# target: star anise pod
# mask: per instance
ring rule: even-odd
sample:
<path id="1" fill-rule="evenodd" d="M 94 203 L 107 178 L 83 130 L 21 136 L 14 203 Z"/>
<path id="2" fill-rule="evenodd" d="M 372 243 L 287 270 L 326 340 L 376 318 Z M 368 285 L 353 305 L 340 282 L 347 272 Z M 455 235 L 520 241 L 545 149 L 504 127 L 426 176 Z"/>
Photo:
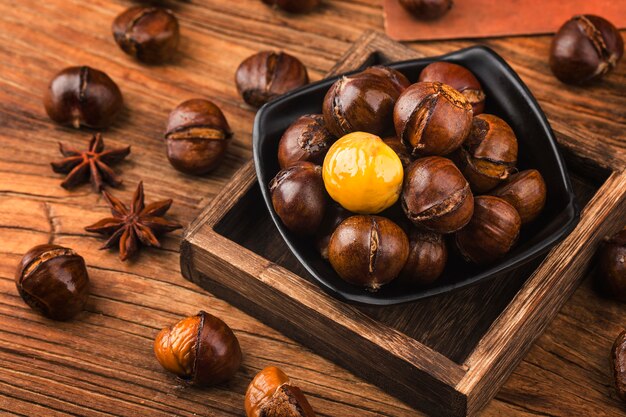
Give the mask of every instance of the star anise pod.
<path id="1" fill-rule="evenodd" d="M 114 187 L 119 186 L 122 182 L 109 166 L 122 160 L 130 153 L 130 146 L 108 150 L 104 151 L 104 144 L 101 133 L 97 133 L 91 138 L 88 150 L 82 152 L 59 142 L 60 151 L 65 158 L 59 161 L 53 162 L 51 164 L 53 171 L 57 173 L 64 173 L 68 175 L 61 184 L 63 188 L 70 189 L 75 187 L 90 180 L 94 191 L 99 192 L 104 188 L 104 183 L 107 183 Z"/>
<path id="2" fill-rule="evenodd" d="M 85 228 L 86 231 L 110 236 L 101 249 L 108 249 L 118 245 L 120 258 L 123 262 L 134 256 L 142 245 L 156 247 L 161 247 L 156 236 L 181 228 L 180 224 L 166 220 L 163 216 L 168 210 L 172 203 L 172 199 L 163 200 L 146 205 L 144 203 L 144 196 L 143 183 L 140 181 L 131 203 L 130 209 L 119 200 L 105 191 L 102 192 L 104 198 L 110 207 L 113 217 L 103 219 L 92 225 Z"/>

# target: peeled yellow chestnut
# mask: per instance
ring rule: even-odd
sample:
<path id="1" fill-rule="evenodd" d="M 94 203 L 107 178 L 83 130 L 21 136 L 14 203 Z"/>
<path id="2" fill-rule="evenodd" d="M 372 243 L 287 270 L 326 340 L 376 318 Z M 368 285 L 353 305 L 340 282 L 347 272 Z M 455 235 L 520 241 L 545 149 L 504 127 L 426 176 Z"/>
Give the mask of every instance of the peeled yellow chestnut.
<path id="1" fill-rule="evenodd" d="M 618 396 L 622 401 L 626 402 L 626 329 L 619 334 L 614 343 L 611 352 L 611 363 L 613 374 L 614 383 Z"/>
<path id="2" fill-rule="evenodd" d="M 381 67 L 374 67 L 353 75 L 342 77 L 331 86 L 324 99 L 323 106 L 323 113 L 327 128 L 337 137 L 341 137 L 349 133 L 361 131 L 380 136 L 394 129 L 391 123 L 394 105 L 399 96 L 409 84 L 404 75 L 392 69 Z"/>
<path id="3" fill-rule="evenodd" d="M 436 156 L 432 156 L 415 160 L 407 169 L 401 199 L 403 209 L 408 218 L 417 226 L 438 233 L 452 233 L 464 227 L 472 217 L 474 206 L 474 199 L 467 181 L 455 165 L 449 159 Z"/>
<path id="4" fill-rule="evenodd" d="M 318 229 L 324 217 L 326 205 L 328 200 L 326 194 L 322 178 L 322 171 L 321 167 L 310 162 L 300 161 L 280 171 L 271 181 L 269 185 L 273 206 L 277 214 L 288 229 L 297 234 L 306 235 L 314 234 Z"/>
<path id="5" fill-rule="evenodd" d="M 443 272 L 447 262 L 448 256 L 447 248 L 442 235 L 435 233 L 420 230 L 416 228 L 412 228 L 409 235 L 409 255 L 406 263 L 400 274 L 398 281 L 410 285 L 429 285 L 438 279 Z"/>
<path id="6" fill-rule="evenodd" d="M 508 177 L 514 170 L 517 162 L 518 146 L 516 137 L 512 129 L 505 121 L 494 115 L 482 114 L 473 118 L 470 133 L 454 158 L 463 174 L 467 179 L 473 191 L 477 193 L 483 193 L 492 189 Z"/>
<path id="7" fill-rule="evenodd" d="M 339 225 L 332 235 L 329 246 L 329 261 L 334 269 L 342 279 L 352 284 L 364 287 L 370 291 L 376 291 L 396 278 L 406 263 L 409 251 L 409 243 L 405 232 L 393 222 L 385 217 L 368 215 L 357 215 L 348 218 Z"/>
<path id="8" fill-rule="evenodd" d="M 456 233 L 455 239 L 458 249 L 465 259 L 479 265 L 489 264 L 500 258 L 509 252 L 518 239 L 521 225 L 521 220 L 517 211 L 511 204 L 500 198 L 492 196 L 479 196 L 474 199 L 474 214 L 468 225 Z"/>
<path id="9" fill-rule="evenodd" d="M 493 190 L 490 194 L 503 199 L 515 207 L 519 214 L 523 225 L 536 219 L 545 206 L 547 192 L 545 182 L 538 170 L 530 169 L 512 175 L 503 183 Z"/>
<path id="10" fill-rule="evenodd" d="M 421 72 L 419 77 L 419 81 L 438 82 L 448 85 L 455 89 L 465 96 L 465 97 L 472 106 L 474 116 L 483 112 L 485 103 L 486 96 L 479 82 L 472 72 L 460 65 L 443 61 L 437 61 L 426 66 Z"/>
<path id="11" fill-rule="evenodd" d="M 219 166 L 228 147 L 232 133 L 227 121 L 219 107 L 210 101 L 203 99 L 191 99 L 180 104 L 170 113 L 165 134 L 168 158 L 173 167 L 182 172 L 194 175 L 202 175 L 207 173 Z"/>
<path id="12" fill-rule="evenodd" d="M 413 162 L 413 159 L 409 153 L 406 147 L 396 136 L 392 136 L 382 139 L 398 156 L 401 162 L 404 169 L 406 170 L 409 165 Z"/>
<path id="13" fill-rule="evenodd" d="M 453 4 L 453 0 L 400 0 L 400 4 L 416 18 L 424 20 L 434 20 L 439 18 L 446 14 L 451 9 Z"/>
<path id="14" fill-rule="evenodd" d="M 300 389 L 292 383 L 286 374 L 280 369 L 276 367 L 270 366 L 259 372 L 251 382 L 247 389 L 244 403 L 247 417 L 315 417 L 315 413 Z"/>
<path id="15" fill-rule="evenodd" d="M 622 302 L 626 302 L 626 229 L 624 229 L 604 241 L 600 248 L 598 261 L 599 265 L 598 271 L 601 284 L 608 295 Z"/>
<path id="16" fill-rule="evenodd" d="M 321 4 L 321 0 L 261 0 L 266 4 L 278 7 L 290 13 L 305 13 L 309 12 L 313 10 Z"/>
<path id="17" fill-rule="evenodd" d="M 407 89 L 401 94 L 396 103 L 393 112 L 393 119 L 396 133 L 402 142 L 410 149 L 413 156 L 438 155 L 446 155 L 458 149 L 469 134 L 472 123 L 472 106 L 463 95 L 453 88 L 439 82 L 418 82 Z"/>
<path id="18" fill-rule="evenodd" d="M 154 342 L 154 351 L 157 359 L 164 368 L 191 385 L 208 386 L 219 384 L 231 378 L 239 368 L 242 360 L 242 354 L 238 340 L 230 328 L 220 319 L 201 310 L 197 315 L 184 318 L 175 324 L 160 331 Z"/>
<path id="19" fill-rule="evenodd" d="M 322 114 L 311 114 L 302 116 L 292 123 L 284 133 L 280 140 L 278 148 L 278 160 L 281 168 L 285 168 L 298 161 L 308 161 L 320 165 L 322 164 L 327 151 L 334 141 L 335 138 L 326 128 Z"/>
<path id="20" fill-rule="evenodd" d="M 316 245 L 323 259 L 328 259 L 329 244 L 332 235 L 341 222 L 354 214 L 333 201 L 328 203 L 324 218 L 316 234 Z"/>
<path id="21" fill-rule="evenodd" d="M 19 294 L 30 307 L 47 317 L 56 320 L 68 320 L 83 310 L 89 296 L 89 279 L 84 260 L 81 256 L 71 249 L 57 245 L 46 244 L 33 247 L 22 257 L 14 277 Z"/>
<path id="22" fill-rule="evenodd" d="M 237 88 L 244 101 L 254 107 L 260 107 L 268 101 L 289 91 L 305 85 L 309 82 L 307 70 L 300 60 L 284 52 L 263 51 L 249 57 L 242 62 L 236 71 L 235 78 Z"/>

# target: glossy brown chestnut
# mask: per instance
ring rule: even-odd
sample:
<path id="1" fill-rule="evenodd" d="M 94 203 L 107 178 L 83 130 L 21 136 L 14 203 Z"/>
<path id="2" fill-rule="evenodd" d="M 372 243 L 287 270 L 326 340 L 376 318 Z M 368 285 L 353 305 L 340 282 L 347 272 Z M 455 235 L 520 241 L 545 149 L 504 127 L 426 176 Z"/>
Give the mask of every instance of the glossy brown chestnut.
<path id="1" fill-rule="evenodd" d="M 182 380 L 192 385 L 203 386 L 211 386 L 224 382 L 232 377 L 239 369 L 242 359 L 242 354 L 238 340 L 230 328 L 220 319 L 201 310 L 197 315 L 184 318 L 175 324 L 160 331 L 154 340 L 154 350 L 156 358 L 165 369 L 173 373 Z"/>
<path id="2" fill-rule="evenodd" d="M 420 230 L 412 227 L 409 236 L 409 255 L 406 263 L 400 274 L 398 281 L 410 285 L 429 285 L 438 279 L 443 272 L 447 262 L 448 256 L 447 248 L 442 235 L 435 233 Z"/>
<path id="3" fill-rule="evenodd" d="M 555 76 L 564 83 L 573 84 L 580 84 L 601 78 L 613 69 L 624 54 L 624 44 L 620 33 L 614 25 L 602 17 L 591 15 L 578 15 L 567 21 L 558 31 L 552 41 L 550 56 L 550 67 Z"/>
<path id="4" fill-rule="evenodd" d="M 123 100 L 119 88 L 109 76 L 103 72 L 86 66 L 80 67 L 69 67 L 56 74 L 49 84 L 44 96 L 44 105 L 47 113 L 52 120 L 60 124 L 72 126 L 76 128 L 83 126 L 99 129 L 107 127 L 113 123 L 123 106 Z"/>
<path id="5" fill-rule="evenodd" d="M 472 72 L 460 65 L 448 62 L 441 61 L 437 61 L 426 66 L 421 72 L 418 81 L 423 82 L 440 82 L 450 86 L 464 95 L 467 100 L 472 106 L 474 116 L 481 114 L 484 110 L 486 96 L 479 82 Z"/>
<path id="6" fill-rule="evenodd" d="M 605 240 L 601 246 L 599 252 L 599 266 L 598 270 L 601 283 L 608 295 L 622 302 L 626 302 L 626 228 L 613 236 Z"/>
<path id="7" fill-rule="evenodd" d="M 521 225 L 521 219 L 516 209 L 503 199 L 491 196 L 479 196 L 474 199 L 474 214 L 468 225 L 456 233 L 455 239 L 458 249 L 465 259 L 479 265 L 483 265 L 491 263 L 508 253 L 518 239 Z"/>
<path id="8" fill-rule="evenodd" d="M 400 159 L 403 167 L 406 170 L 409 165 L 413 162 L 413 159 L 408 151 L 406 146 L 395 136 L 391 136 L 383 139 L 383 141 L 390 147 L 394 150 Z"/>
<path id="9" fill-rule="evenodd" d="M 514 170 L 517 162 L 518 144 L 516 137 L 512 129 L 505 121 L 494 115 L 482 114 L 473 118 L 470 133 L 457 153 L 454 158 L 463 174 L 467 179 L 473 191 L 477 193 L 483 193 L 492 189 L 508 177 Z"/>
<path id="10" fill-rule="evenodd" d="M 308 161 L 316 164 L 321 165 L 330 146 L 335 141 L 335 137 L 326 129 L 323 116 L 320 114 L 311 114 L 302 116 L 292 123 L 284 133 L 280 140 L 278 148 L 278 160 L 281 168 L 285 168 L 299 161 Z"/>
<path id="11" fill-rule="evenodd" d="M 136 6 L 128 9 L 117 16 L 112 25 L 112 30 L 115 41 L 125 53 L 147 63 L 160 63 L 171 59 L 178 47 L 180 37 L 178 20 L 171 11 L 163 8 Z"/>
<path id="12" fill-rule="evenodd" d="M 180 104 L 170 113 L 165 134 L 165 139 L 167 147 L 167 155 L 171 165 L 181 172 L 194 175 L 203 175 L 214 169 L 223 161 L 223 157 L 228 147 L 232 134 L 229 126 L 221 110 L 213 102 L 202 99 L 191 99 Z"/>
<path id="13" fill-rule="evenodd" d="M 316 245 L 323 259 L 328 259 L 328 249 L 331 237 L 334 232 L 341 222 L 354 214 L 333 201 L 330 201 L 327 205 L 324 218 L 316 234 Z"/>
<path id="14" fill-rule="evenodd" d="M 437 82 L 418 82 L 404 91 L 397 101 L 393 113 L 393 119 L 396 133 L 400 139 L 410 150 L 413 156 L 436 155 L 446 155 L 459 148 L 469 133 L 472 123 L 472 106 L 462 94 L 448 85 Z"/>
<path id="15" fill-rule="evenodd" d="M 235 75 L 235 79 L 238 91 L 246 103 L 255 107 L 260 107 L 267 102 L 293 89 L 306 85 L 309 81 L 307 70 L 300 60 L 284 52 L 262 51 L 245 59 L 238 68 Z"/>
<path id="16" fill-rule="evenodd" d="M 357 215 L 348 218 L 339 225 L 332 235 L 329 246 L 329 261 L 334 269 L 342 279 L 352 284 L 365 287 L 368 291 L 376 291 L 382 286 L 390 282 L 396 278 L 406 263 L 409 251 L 409 243 L 405 232 L 393 222 L 385 217 L 369 215 Z"/>
<path id="17" fill-rule="evenodd" d="M 614 343 L 611 352 L 611 362 L 614 382 L 617 394 L 621 400 L 626 402 L 626 329 L 619 334 Z"/>
<path id="18" fill-rule="evenodd" d="M 247 417 L 315 417 L 315 413 L 300 389 L 292 383 L 286 374 L 279 368 L 270 366 L 259 372 L 251 382 L 247 389 L 244 403 Z"/>
<path id="19" fill-rule="evenodd" d="M 391 123 L 394 105 L 399 96 L 409 84 L 408 80 L 400 72 L 384 67 L 372 67 L 362 72 L 349 76 L 342 77 L 331 86 L 324 99 L 323 106 L 324 119 L 327 127 L 335 136 L 340 137 L 352 132 L 361 131 L 380 136 L 393 130 Z"/>
<path id="20" fill-rule="evenodd" d="M 526 224 L 536 219 L 543 209 L 546 201 L 547 191 L 545 182 L 538 170 L 530 169 L 512 175 L 502 184 L 493 190 L 489 194 L 502 198 L 516 208 L 521 218 L 522 224 Z"/>
<path id="21" fill-rule="evenodd" d="M 424 20 L 432 20 L 440 18 L 448 12 L 452 8 L 453 2 L 452 0 L 400 0 L 400 4 L 416 18 Z"/>
<path id="22" fill-rule="evenodd" d="M 269 188 L 274 209 L 286 227 L 292 232 L 303 235 L 312 235 L 317 231 L 324 217 L 326 205 L 328 200 L 323 183 L 321 167 L 309 162 L 298 162 L 282 170 L 270 181 Z"/>
<path id="23" fill-rule="evenodd" d="M 30 307 L 47 317 L 56 320 L 68 320 L 83 310 L 89 296 L 89 278 L 83 258 L 71 249 L 57 245 L 45 244 L 33 247 L 22 258 L 16 271 L 15 280 L 19 294 Z"/>
<path id="24" fill-rule="evenodd" d="M 434 156 L 419 159 L 413 162 L 406 171 L 401 200 L 402 207 L 407 217 L 417 226 L 438 233 L 452 233 L 464 227 L 471 219 L 474 208 L 474 201 L 469 184 L 452 161 L 446 158 Z"/>
<path id="25" fill-rule="evenodd" d="M 290 13 L 305 13 L 309 12 L 313 10 L 321 4 L 321 0 L 261 0 L 266 4 L 273 6 L 278 7 Z"/>

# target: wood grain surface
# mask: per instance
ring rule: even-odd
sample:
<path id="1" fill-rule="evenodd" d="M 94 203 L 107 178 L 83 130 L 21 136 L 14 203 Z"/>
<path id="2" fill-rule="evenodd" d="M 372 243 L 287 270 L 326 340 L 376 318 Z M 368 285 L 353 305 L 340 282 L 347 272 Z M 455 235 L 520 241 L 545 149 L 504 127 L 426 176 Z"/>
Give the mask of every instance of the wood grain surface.
<path id="1" fill-rule="evenodd" d="M 116 253 L 98 251 L 102 242 L 82 229 L 107 214 L 105 202 L 86 185 L 70 193 L 59 186 L 62 177 L 51 172 L 49 162 L 58 158 L 58 140 L 83 148 L 91 134 L 55 126 L 46 116 L 40 98 L 51 76 L 65 66 L 85 64 L 104 70 L 120 85 L 127 104 L 121 119 L 104 134 L 107 145 L 131 144 L 131 157 L 115 167 L 126 183 L 113 194 L 129 200 L 139 179 L 144 180 L 147 201 L 171 197 L 176 201 L 168 215 L 187 225 L 223 186 L 231 175 L 251 156 L 250 133 L 255 112 L 240 102 L 232 78 L 239 61 L 260 49 L 281 48 L 301 58 L 317 81 L 365 30 L 383 28 L 382 14 L 379 0 L 331 0 L 318 12 L 298 18 L 266 8 L 260 1 L 197 0 L 171 4 L 182 24 L 181 53 L 170 66 L 144 66 L 129 59 L 114 43 L 109 28 L 114 17 L 132 3 L 127 1 L 29 0 L 0 1 L 0 320 L 0 412 L 10 415 L 37 416 L 77 415 L 164 416 L 242 416 L 245 387 L 256 372 L 268 364 L 279 365 L 300 384 L 320 416 L 414 416 L 416 411 L 181 278 L 177 253 L 181 232 L 164 239 L 162 250 L 145 250 L 133 263 L 120 263 Z M 608 354 L 613 340 L 626 324 L 626 306 L 603 298 L 594 291 L 591 273 L 483 413 L 487 416 L 619 416 L 626 411 L 611 387 Z M 507 60 L 536 95 L 560 139 L 567 136 L 570 150 L 575 148 L 602 155 L 608 166 L 623 166 L 626 159 L 626 65 L 622 62 L 616 71 L 599 84 L 586 88 L 563 86 L 550 74 L 547 63 L 550 36 L 482 40 Z M 158 330 L 185 315 L 193 314 L 202 308 L 224 319 L 238 335 L 245 355 L 242 369 L 229 384 L 206 390 L 184 388 L 161 369 L 152 354 L 152 341 Z M 92 283 L 92 295 L 86 311 L 70 323 L 55 323 L 42 318 L 29 309 L 18 296 L 12 277 L 20 256 L 33 245 L 47 242 L 71 246 L 86 258 Z M 181 101 L 198 96 L 210 98 L 222 107 L 236 136 L 223 165 L 212 175 L 202 178 L 188 177 L 170 168 L 165 157 L 162 135 L 168 112 Z M 423 55 L 435 55 L 474 44 L 467 41 L 410 44 Z"/>

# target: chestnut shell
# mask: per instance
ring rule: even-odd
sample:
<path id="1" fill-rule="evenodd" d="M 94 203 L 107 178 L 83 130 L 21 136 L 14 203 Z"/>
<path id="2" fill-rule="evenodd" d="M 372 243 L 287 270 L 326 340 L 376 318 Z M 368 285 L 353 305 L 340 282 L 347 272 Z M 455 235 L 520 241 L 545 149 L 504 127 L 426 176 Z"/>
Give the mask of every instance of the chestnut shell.
<path id="1" fill-rule="evenodd" d="M 448 85 L 455 89 L 465 96 L 465 97 L 472 106 L 474 116 L 481 114 L 484 110 L 486 96 L 478 80 L 471 71 L 460 65 L 449 62 L 441 61 L 437 61 L 426 66 L 421 72 L 418 81 L 421 82 L 440 82 Z"/>
<path id="2" fill-rule="evenodd" d="M 453 0 L 400 0 L 400 4 L 416 18 L 424 20 L 433 20 L 438 19 L 445 15 L 453 7 Z"/>
<path id="3" fill-rule="evenodd" d="M 308 161 L 316 164 L 321 165 L 329 148 L 336 139 L 326 128 L 324 121 L 323 115 L 319 114 L 303 115 L 290 125 L 281 137 L 278 147 L 278 160 L 281 168 L 285 168 L 299 161 Z"/>
<path id="4" fill-rule="evenodd" d="M 15 274 L 16 287 L 20 295 L 30 307 L 47 317 L 56 320 L 68 320 L 83 310 L 89 296 L 89 278 L 83 258 L 71 249 L 62 246 L 50 244 L 34 246 L 22 257 Z"/>
<path id="5" fill-rule="evenodd" d="M 290 13 L 307 13 L 313 10 L 321 4 L 321 0 L 261 0 L 266 4 L 272 6 L 278 7 Z"/>
<path id="6" fill-rule="evenodd" d="M 605 240 L 600 247 L 598 260 L 599 266 L 598 271 L 601 282 L 607 295 L 619 301 L 626 302 L 626 228 L 613 236 Z"/>
<path id="7" fill-rule="evenodd" d="M 516 208 L 521 218 L 522 224 L 526 224 L 531 222 L 537 218 L 545 206 L 547 195 L 547 190 L 545 182 L 541 174 L 536 169 L 529 169 L 512 175 L 502 184 L 490 192 L 490 194 L 503 199 Z"/>
<path id="8" fill-rule="evenodd" d="M 626 330 L 624 330 L 617 337 L 612 347 L 611 354 L 611 365 L 613 373 L 613 379 L 618 396 L 622 401 L 626 402 Z"/>
<path id="9" fill-rule="evenodd" d="M 409 237 L 409 255 L 406 263 L 400 274 L 398 281 L 410 285 L 428 285 L 433 283 L 440 277 L 444 270 L 448 259 L 448 253 L 445 241 L 441 234 L 423 231 L 413 227 L 410 232 Z"/>

